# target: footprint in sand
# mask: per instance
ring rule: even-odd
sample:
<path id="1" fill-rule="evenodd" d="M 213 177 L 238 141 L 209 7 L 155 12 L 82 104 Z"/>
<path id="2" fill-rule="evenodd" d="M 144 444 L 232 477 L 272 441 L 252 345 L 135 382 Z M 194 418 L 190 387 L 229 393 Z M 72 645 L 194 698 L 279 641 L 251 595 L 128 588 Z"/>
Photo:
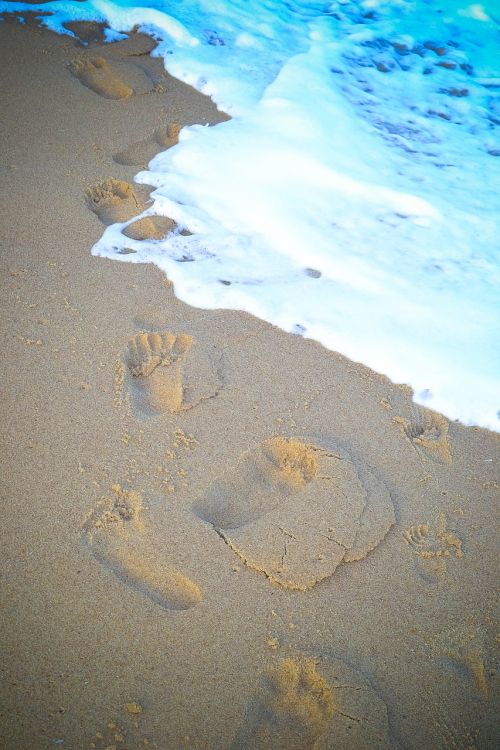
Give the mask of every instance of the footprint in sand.
<path id="1" fill-rule="evenodd" d="M 171 123 L 164 127 L 157 128 L 151 136 L 140 141 L 134 143 L 125 149 L 117 153 L 113 157 L 114 161 L 122 165 L 133 166 L 141 166 L 145 168 L 154 156 L 160 152 L 169 148 L 178 143 L 178 138 L 181 127 L 180 123 Z"/>
<path id="2" fill-rule="evenodd" d="M 213 526 L 219 535 L 248 567 L 264 574 L 272 581 L 288 589 L 304 591 L 332 575 L 340 563 L 361 560 L 382 541 L 395 521 L 393 506 L 389 492 L 383 483 L 368 467 L 356 464 L 348 453 L 340 449 L 331 452 L 297 439 L 274 437 L 263 442 L 259 447 L 244 454 L 235 466 L 210 485 L 205 494 L 194 507 L 195 514 Z"/>
<path id="3" fill-rule="evenodd" d="M 158 240 L 173 232 L 177 229 L 177 225 L 171 218 L 155 215 L 144 217 L 128 225 L 122 232 L 126 236 L 137 241 L 146 240 Z"/>
<path id="4" fill-rule="evenodd" d="M 178 335 L 170 332 L 162 333 L 139 333 L 129 341 L 126 356 L 130 387 L 139 413 L 143 416 L 149 416 L 166 412 L 178 412 L 192 408 L 202 401 L 211 398 L 217 394 L 221 386 L 214 361 L 193 336 L 185 334 Z"/>
<path id="5" fill-rule="evenodd" d="M 135 189 L 133 185 L 124 181 L 111 178 L 95 183 L 87 188 L 85 194 L 88 207 L 93 211 L 104 224 L 108 225 L 118 222 L 126 222 L 143 211 L 146 207 L 147 194 L 145 190 Z"/>
<path id="6" fill-rule="evenodd" d="M 449 423 L 442 415 L 420 407 L 415 407 L 410 422 L 400 417 L 395 418 L 396 422 L 400 424 L 403 433 L 408 439 L 421 458 L 429 458 L 437 463 L 448 464 L 452 462 L 452 457 L 448 434 Z"/>
<path id="7" fill-rule="evenodd" d="M 268 670 L 263 676 L 260 688 L 248 707 L 242 724 L 231 746 L 231 750 L 262 750 L 269 748 L 277 750 L 372 750 L 392 747 L 389 737 L 389 728 L 386 706 L 363 676 L 341 661 L 321 661 L 303 658 L 296 659 L 288 658 Z"/>
<path id="8" fill-rule="evenodd" d="M 403 532 L 403 537 L 417 555 L 417 569 L 421 577 L 425 580 L 431 582 L 442 579 L 447 573 L 447 563 L 452 557 L 463 558 L 462 541 L 447 528 L 447 520 L 445 514 L 440 514 L 435 526 L 425 523 L 412 526 Z"/>
<path id="9" fill-rule="evenodd" d="M 452 668 L 455 672 L 471 682 L 474 689 L 484 699 L 488 699 L 490 690 L 487 665 L 488 658 L 484 635 L 478 627 L 471 627 L 464 625 L 460 625 L 445 630 L 438 634 L 430 644 L 433 657 L 443 660 L 445 665 Z"/>
<path id="10" fill-rule="evenodd" d="M 134 93 L 132 88 L 123 80 L 113 66 L 108 63 L 103 57 L 88 58 L 84 57 L 77 57 L 72 60 L 69 67 L 71 73 L 84 85 L 96 93 L 106 98 L 118 100 L 128 98 Z"/>
<path id="11" fill-rule="evenodd" d="M 82 46 L 87 46 L 92 43 L 105 43 L 105 31 L 106 27 L 102 24 L 91 21 L 76 21 L 63 24 L 63 26 L 74 34 Z"/>
<path id="12" fill-rule="evenodd" d="M 169 610 L 182 610 L 190 608 L 200 602 L 203 597 L 201 590 L 188 578 L 180 573 L 168 563 L 161 550 L 152 548 L 148 541 L 147 527 L 142 518 L 144 508 L 141 497 L 137 492 L 124 490 L 118 485 L 113 485 L 111 496 L 102 499 L 87 519 L 82 528 L 82 538 L 97 559 L 125 583 L 146 596 L 163 608 Z"/>
<path id="13" fill-rule="evenodd" d="M 146 209 L 150 191 L 147 186 L 136 186 L 124 181 L 111 178 L 92 184 L 86 191 L 86 200 L 88 206 L 106 226 L 115 223 L 123 223 L 129 221 Z M 154 215 L 144 217 L 127 225 L 122 232 L 125 236 L 135 240 L 160 239 L 177 229 L 176 223 L 168 217 Z"/>
<path id="14" fill-rule="evenodd" d="M 104 98 L 115 100 L 127 99 L 134 94 L 143 94 L 151 92 L 154 88 L 153 82 L 141 67 L 132 62 L 122 60 L 109 62 L 104 56 L 91 57 L 84 54 L 73 59 L 69 65 L 69 69 L 73 76 L 79 80 L 83 85 Z"/>

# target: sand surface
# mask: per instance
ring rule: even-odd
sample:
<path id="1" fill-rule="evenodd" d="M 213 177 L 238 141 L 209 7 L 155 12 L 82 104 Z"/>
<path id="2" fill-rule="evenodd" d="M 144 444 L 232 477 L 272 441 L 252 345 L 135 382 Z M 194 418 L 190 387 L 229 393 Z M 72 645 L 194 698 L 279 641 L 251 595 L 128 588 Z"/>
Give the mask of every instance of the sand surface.
<path id="1" fill-rule="evenodd" d="M 412 405 L 411 391 L 331 351 L 239 312 L 194 310 L 176 299 L 171 283 L 154 267 L 93 258 L 89 251 L 107 223 L 139 213 L 149 193 L 131 184 L 134 174 L 160 149 L 174 144 L 180 126 L 196 122 L 213 124 L 225 118 L 209 100 L 164 73 L 160 61 L 149 58 L 150 40 L 140 36 L 115 45 L 102 45 L 99 29 L 86 25 L 78 30 L 86 45 L 7 18 L 0 26 L 2 143 L 1 262 L 2 429 L 1 434 L 1 747 L 7 750 L 61 748 L 257 749 L 496 748 L 499 744 L 495 679 L 496 508 L 498 504 L 499 435 L 459 425 Z M 161 236 L 171 224 L 136 225 L 135 236 Z"/>

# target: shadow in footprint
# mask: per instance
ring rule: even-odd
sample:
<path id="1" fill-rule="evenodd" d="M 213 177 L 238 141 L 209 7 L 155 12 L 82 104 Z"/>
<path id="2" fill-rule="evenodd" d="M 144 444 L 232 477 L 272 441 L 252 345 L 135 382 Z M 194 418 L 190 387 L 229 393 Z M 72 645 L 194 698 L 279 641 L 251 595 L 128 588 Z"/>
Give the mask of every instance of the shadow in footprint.
<path id="1" fill-rule="evenodd" d="M 141 496 L 137 492 L 123 490 L 119 485 L 113 485 L 111 496 L 101 500 L 82 526 L 82 539 L 100 562 L 126 584 L 143 594 L 161 607 L 168 610 L 182 610 L 190 608 L 202 600 L 203 594 L 197 585 L 170 565 L 158 549 L 151 546 L 148 539 L 147 528 L 142 519 L 143 505 Z"/>
<path id="2" fill-rule="evenodd" d="M 193 336 L 185 334 L 178 335 L 171 332 L 162 333 L 139 333 L 129 341 L 126 356 L 126 363 L 129 375 L 129 383 L 138 414 L 146 417 L 167 412 L 177 412 L 189 409 L 217 394 L 221 386 L 214 361 Z"/>
<path id="3" fill-rule="evenodd" d="M 380 479 L 366 466 L 357 466 L 347 452 L 337 449 L 334 453 L 298 439 L 275 437 L 263 442 L 259 447 L 244 454 L 237 465 L 211 484 L 202 498 L 195 504 L 194 511 L 201 519 L 211 524 L 219 535 L 248 567 L 264 574 L 273 582 L 289 589 L 305 591 L 333 574 L 340 563 L 360 560 L 379 544 L 394 522 L 394 509 L 388 490 Z"/>
<path id="4" fill-rule="evenodd" d="M 386 706 L 363 676 L 342 661 L 320 661 L 303 658 L 287 658 L 268 670 L 262 677 L 260 688 L 248 707 L 242 724 L 231 746 L 231 750 L 262 750 L 269 748 L 276 750 L 303 750 L 311 748 L 315 750 L 371 750 L 391 747 Z"/>

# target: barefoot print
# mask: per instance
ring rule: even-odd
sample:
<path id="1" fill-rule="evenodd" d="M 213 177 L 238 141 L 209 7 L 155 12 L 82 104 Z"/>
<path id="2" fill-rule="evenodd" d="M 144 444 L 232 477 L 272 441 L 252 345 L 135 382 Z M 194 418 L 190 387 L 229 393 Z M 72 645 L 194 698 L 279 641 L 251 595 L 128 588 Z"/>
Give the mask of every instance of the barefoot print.
<path id="1" fill-rule="evenodd" d="M 219 535 L 248 567 L 264 574 L 273 582 L 289 589 L 305 591 L 333 574 L 340 563 L 361 560 L 382 541 L 394 522 L 394 509 L 388 490 L 380 479 L 366 466 L 356 465 L 346 451 L 330 452 L 295 438 L 289 439 L 274 437 L 263 442 L 259 447 L 243 454 L 238 463 L 210 485 L 203 497 L 195 504 L 194 511 L 203 520 L 211 524 Z"/>
<path id="2" fill-rule="evenodd" d="M 188 334 L 163 333 L 139 333 L 129 341 L 126 357 L 130 386 L 138 412 L 145 417 L 166 412 L 178 412 L 192 408 L 204 400 L 211 398 L 217 394 L 220 388 L 218 373 L 212 358 L 200 345 L 195 338 Z"/>
<path id="3" fill-rule="evenodd" d="M 133 185 L 127 182 L 111 178 L 92 184 L 86 191 L 87 206 L 93 211 L 104 224 L 109 225 L 118 222 L 126 222 L 143 211 L 147 206 L 137 194 Z"/>
<path id="4" fill-rule="evenodd" d="M 196 584 L 173 567 L 162 552 L 151 545 L 147 525 L 143 520 L 144 505 L 141 497 L 137 492 L 124 490 L 117 484 L 112 486 L 110 496 L 102 499 L 93 510 L 82 527 L 82 539 L 102 565 L 111 571 L 124 583 L 147 597 L 164 609 L 171 610 L 181 610 L 190 608 L 202 600 L 203 594 Z"/>
<path id="5" fill-rule="evenodd" d="M 380 750 L 391 747 L 386 706 L 375 692 L 366 678 L 341 661 L 322 661 L 301 657 L 285 659 L 269 669 L 263 676 L 259 690 L 249 704 L 241 726 L 231 746 L 231 750 L 332 750 Z"/>
<path id="6" fill-rule="evenodd" d="M 401 426 L 402 431 L 422 460 L 429 459 L 437 463 L 446 464 L 452 463 L 452 457 L 448 433 L 449 424 L 444 416 L 421 407 L 415 407 L 410 422 L 400 417 L 395 419 Z"/>
<path id="7" fill-rule="evenodd" d="M 125 149 L 117 153 L 113 157 L 114 161 L 119 164 L 146 168 L 148 164 L 156 154 L 177 144 L 181 127 L 179 123 L 172 122 L 163 127 L 157 128 L 151 136 L 131 144 Z"/>
<path id="8" fill-rule="evenodd" d="M 84 86 L 105 99 L 116 100 L 125 100 L 135 94 L 147 94 L 154 91 L 155 85 L 153 81 L 145 71 L 130 59 L 117 59 L 109 60 L 103 56 L 91 56 L 83 54 L 74 58 L 69 65 L 69 72 Z"/>
<path id="9" fill-rule="evenodd" d="M 431 582 L 441 579 L 446 575 L 448 562 L 452 558 L 463 558 L 462 542 L 456 535 L 447 528 L 447 520 L 445 514 L 440 514 L 434 526 L 424 523 L 412 526 L 404 531 L 403 537 L 417 556 L 417 570 L 423 579 Z"/>

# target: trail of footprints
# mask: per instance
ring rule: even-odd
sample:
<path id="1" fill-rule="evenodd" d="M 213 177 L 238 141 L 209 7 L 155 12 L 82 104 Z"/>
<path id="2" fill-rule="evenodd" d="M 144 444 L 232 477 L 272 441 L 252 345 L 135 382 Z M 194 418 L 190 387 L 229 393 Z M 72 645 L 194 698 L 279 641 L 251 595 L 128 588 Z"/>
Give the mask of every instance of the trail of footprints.
<path id="1" fill-rule="evenodd" d="M 266 576 L 271 583 L 293 591 L 306 591 L 334 574 L 339 565 L 360 561 L 381 543 L 395 522 L 394 508 L 389 491 L 377 473 L 358 458 L 331 441 L 328 446 L 315 445 L 300 438 L 271 437 L 241 456 L 238 462 L 220 475 L 193 504 L 193 517 L 207 524 L 249 569 Z M 219 394 L 222 378 L 214 353 L 207 351 L 192 335 L 167 332 L 140 332 L 129 340 L 124 358 L 126 378 L 136 416 L 145 419 L 167 413 L 179 413 Z M 141 544 L 142 506 L 135 501 L 135 494 L 120 490 L 97 507 L 84 526 L 83 533 L 94 554 L 125 580 L 168 608 L 177 608 L 182 596 L 162 592 L 147 545 Z M 441 516 L 435 529 L 427 523 L 406 529 L 404 537 L 424 566 L 423 575 L 440 575 L 448 557 L 462 557 L 461 541 L 446 529 L 446 520 Z M 420 421 L 412 426 L 404 422 L 404 433 L 434 455 L 450 456 L 445 420 L 438 415 L 420 410 Z M 99 207 L 102 194 L 107 204 L 107 188 L 91 197 Z M 119 200 L 130 200 L 130 192 L 124 187 Z M 189 599 L 190 605 L 202 599 L 194 584 L 197 594 Z M 170 582 L 176 577 L 170 573 L 164 573 Z"/>
<path id="2" fill-rule="evenodd" d="M 172 566 L 161 551 L 151 546 L 143 517 L 144 507 L 141 496 L 137 492 L 124 490 L 117 484 L 112 486 L 110 495 L 99 502 L 82 526 L 82 538 L 97 559 L 121 580 L 165 609 L 188 609 L 202 600 L 203 596 L 198 586 Z M 217 395 L 221 384 L 215 363 L 192 336 L 185 334 L 177 335 L 171 332 L 157 333 L 138 333 L 129 340 L 125 357 L 129 382 L 138 415 L 148 417 L 166 412 L 177 412 L 191 408 L 203 400 Z"/>
<path id="3" fill-rule="evenodd" d="M 193 519 L 208 525 L 248 568 L 266 576 L 272 584 L 294 591 L 305 591 L 333 575 L 339 565 L 360 561 L 381 543 L 395 522 L 394 508 L 389 491 L 378 474 L 352 453 L 330 441 L 328 446 L 315 445 L 300 437 L 271 437 L 242 455 L 237 463 L 221 474 L 192 505 Z M 365 677 L 343 661 L 313 659 L 300 655 L 277 662 L 261 676 L 261 683 L 248 704 L 230 750 L 299 750 L 307 747 L 314 750 L 392 748 L 386 706 Z M 86 519 L 81 530 L 82 540 L 97 560 L 127 586 L 167 611 L 187 611 L 203 601 L 203 591 L 168 558 L 168 545 L 157 546 L 149 532 L 142 496 L 114 484 L 108 496 L 101 499 Z M 139 332 L 129 340 L 124 356 L 127 383 L 137 416 L 145 418 L 186 410 L 219 393 L 222 379 L 215 360 L 193 336 L 168 332 Z M 445 517 L 440 515 L 435 526 L 420 523 L 404 531 L 404 538 L 423 564 L 442 566 L 450 555 L 462 556 L 461 540 L 448 530 Z M 447 637 L 433 645 L 437 656 L 445 656 L 469 671 L 481 696 L 488 696 L 483 657 L 476 649 L 462 649 L 461 639 Z M 443 455 L 442 441 L 446 437 L 444 457 L 450 456 L 446 430 L 433 414 L 411 428 L 405 422 L 405 435 L 427 451 L 427 440 L 431 440 L 431 457 Z"/>
<path id="4" fill-rule="evenodd" d="M 160 82 L 161 74 L 152 73 L 152 69 L 141 65 L 140 58 L 149 54 L 156 44 L 153 39 L 134 33 L 125 40 L 113 43 L 111 53 L 108 49 L 105 55 L 95 55 L 87 51 L 73 58 L 68 67 L 71 74 L 84 86 L 101 97 L 112 100 L 125 100 L 135 95 L 142 95 L 165 90 Z M 177 230 L 175 222 L 168 217 L 148 215 L 133 222 L 129 221 L 147 209 L 147 197 L 142 194 L 145 190 L 124 181 L 110 178 L 90 186 L 86 192 L 87 204 L 105 225 L 130 222 L 123 230 L 123 234 L 133 240 L 158 240 Z M 181 125 L 175 121 L 156 129 L 151 136 L 135 143 L 113 156 L 115 162 L 120 164 L 146 167 L 149 161 L 158 153 L 169 148 L 177 143 Z M 102 40 L 102 31 L 98 25 L 90 23 L 74 23 L 67 26 L 83 44 Z"/>
<path id="5" fill-rule="evenodd" d="M 361 560 L 383 540 L 395 521 L 392 500 L 384 483 L 372 470 L 338 446 L 334 451 L 294 438 L 273 437 L 242 455 L 238 463 L 219 477 L 193 505 L 193 517 L 207 523 L 249 568 L 265 575 L 273 583 L 291 590 L 304 591 L 332 575 L 340 564 Z M 213 356 L 191 335 L 168 332 L 140 332 L 130 339 L 125 353 L 126 379 L 137 417 L 149 418 L 166 412 L 179 413 L 217 395 L 221 387 L 221 376 Z M 197 587 L 162 561 L 162 556 L 149 549 L 143 523 L 143 505 L 139 495 L 115 485 L 111 496 L 101 501 L 83 525 L 82 534 L 95 556 L 122 579 L 167 609 L 188 608 L 202 599 L 201 593 Z"/>
<path id="6" fill-rule="evenodd" d="M 193 521 L 207 524 L 249 569 L 266 576 L 272 584 L 293 591 L 305 591 L 333 575 L 340 565 L 362 560 L 385 539 L 396 519 L 390 493 L 379 475 L 351 452 L 329 440 L 327 445 L 312 444 L 302 437 L 271 437 L 241 455 L 240 459 L 211 483 L 192 506 Z M 313 659 L 300 654 L 274 663 L 262 676 L 257 690 L 250 700 L 231 744 L 231 750 L 297 750 L 390 749 L 392 745 L 386 706 L 365 677 L 344 661 Z M 166 611 L 186 611 L 203 602 L 203 590 L 168 557 L 168 544 L 159 546 L 150 532 L 142 496 L 117 484 L 97 504 L 81 527 L 82 540 L 100 564 L 133 590 Z M 123 358 L 128 386 L 137 416 L 145 418 L 187 410 L 220 393 L 222 379 L 216 359 L 192 335 L 166 332 L 139 332 L 129 340 Z M 449 559 L 463 556 L 461 540 L 447 527 L 447 519 L 442 513 L 434 524 L 422 523 L 407 528 L 402 535 L 418 560 L 422 577 L 441 576 Z M 487 700 L 489 687 L 481 641 L 461 632 L 445 631 L 430 647 L 436 660 L 446 659 L 469 676 L 478 694 Z M 437 415 L 419 410 L 415 424 L 404 423 L 403 432 L 426 457 L 443 462 L 451 461 L 446 421 Z"/>
<path id="7" fill-rule="evenodd" d="M 389 491 L 374 470 L 339 447 L 313 445 L 300 438 L 271 437 L 242 455 L 237 464 L 222 474 L 193 505 L 194 516 L 211 527 L 248 568 L 263 574 L 274 584 L 290 590 L 305 591 L 333 575 L 339 565 L 359 561 L 380 544 L 396 520 Z M 315 750 L 391 748 L 386 706 L 364 677 L 342 661 L 324 662 L 300 656 L 282 660 L 265 673 L 231 746 L 232 750 L 292 750 L 307 747 Z M 101 499 L 82 525 L 81 538 L 98 561 L 124 583 L 166 610 L 187 610 L 203 601 L 203 593 L 195 583 L 177 570 L 164 552 L 152 545 L 141 495 L 113 484 L 109 496 Z M 187 410 L 219 393 L 221 380 L 216 361 L 191 335 L 168 332 L 141 332 L 129 341 L 124 359 L 136 415 L 141 418 Z M 147 209 L 149 194 L 142 188 L 111 178 L 91 185 L 86 192 L 87 205 L 105 225 L 124 223 L 123 234 L 133 240 L 158 240 L 179 229 L 169 217 L 150 215 L 131 221 Z M 117 46 L 124 58 L 111 60 L 86 54 L 74 58 L 68 69 L 84 86 L 106 99 L 122 100 L 154 90 L 154 82 L 134 59 L 150 51 L 149 41 L 132 37 Z M 423 577 L 443 576 L 449 556 L 462 557 L 461 541 L 447 530 L 445 516 L 440 516 L 435 526 L 420 524 L 406 530 L 403 537 L 417 555 Z M 452 462 L 447 421 L 440 415 L 416 406 L 410 420 L 395 419 L 420 459 L 447 465 Z M 145 166 L 158 152 L 177 144 L 180 124 L 171 123 L 113 156 L 122 165 Z M 434 648 L 470 670 L 480 694 L 488 693 L 482 657 L 474 648 L 464 651 L 460 639 L 447 637 Z"/>

